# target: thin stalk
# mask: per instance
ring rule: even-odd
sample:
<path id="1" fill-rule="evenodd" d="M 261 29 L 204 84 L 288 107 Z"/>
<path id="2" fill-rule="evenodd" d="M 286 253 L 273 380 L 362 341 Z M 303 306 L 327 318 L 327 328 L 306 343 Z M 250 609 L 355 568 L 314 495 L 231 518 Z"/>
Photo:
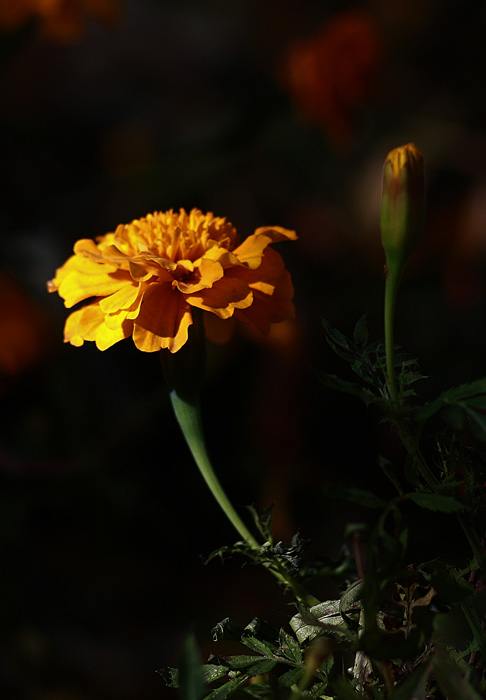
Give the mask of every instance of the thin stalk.
<path id="1" fill-rule="evenodd" d="M 387 273 L 385 284 L 384 313 L 385 348 L 386 358 L 387 384 L 390 396 L 394 404 L 398 403 L 398 391 L 395 372 L 394 361 L 394 322 L 397 293 L 401 275 L 401 268 L 398 272 L 395 265 Z"/>
<path id="2" fill-rule="evenodd" d="M 399 397 L 395 372 L 394 355 L 394 324 L 397 293 L 402 271 L 395 266 L 387 274 L 385 285 L 384 316 L 387 386 L 395 409 L 398 408 Z M 394 410 L 391 417 L 395 424 L 400 438 L 409 455 L 413 458 L 422 477 L 429 487 L 436 490 L 439 485 L 439 481 L 433 473 L 422 454 L 417 440 L 412 434 L 409 428 L 404 421 L 400 419 L 398 412 Z M 457 518 L 472 550 L 482 574 L 486 577 L 486 556 L 476 531 L 466 514 L 458 513 Z"/>
<path id="3" fill-rule="evenodd" d="M 261 546 L 245 525 L 235 510 L 219 481 L 215 473 L 206 450 L 199 404 L 197 400 L 188 400 L 181 398 L 174 389 L 170 394 L 171 403 L 176 417 L 198 468 L 213 496 L 233 526 L 246 543 L 257 554 Z M 310 594 L 278 563 L 264 564 L 265 568 L 271 571 L 278 580 L 292 590 L 297 599 L 304 606 L 311 607 L 320 601 Z"/>
<path id="4" fill-rule="evenodd" d="M 200 411 L 198 403 L 182 399 L 174 389 L 170 394 L 171 403 L 175 414 L 197 466 L 206 483 L 215 499 L 229 520 L 242 538 L 251 548 L 259 549 L 260 545 L 247 528 L 235 510 L 220 483 L 214 471 L 206 450 Z"/>

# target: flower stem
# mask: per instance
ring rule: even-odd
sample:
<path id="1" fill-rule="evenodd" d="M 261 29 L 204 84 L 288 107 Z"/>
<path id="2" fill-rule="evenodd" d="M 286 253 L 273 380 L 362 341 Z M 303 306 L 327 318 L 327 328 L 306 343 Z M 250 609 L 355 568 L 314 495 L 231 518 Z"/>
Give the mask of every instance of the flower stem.
<path id="1" fill-rule="evenodd" d="M 411 433 L 409 428 L 397 412 L 399 397 L 395 373 L 394 356 L 394 322 L 397 293 L 402 271 L 398 266 L 392 266 L 388 271 L 385 284 L 384 316 L 386 365 L 388 390 L 395 409 L 391 416 L 401 440 L 409 455 L 413 458 L 417 468 L 425 482 L 432 490 L 436 490 L 439 485 L 439 481 L 433 473 L 422 454 L 417 440 Z M 486 556 L 481 545 L 480 540 L 474 527 L 465 513 L 461 512 L 457 514 L 458 521 L 469 543 L 483 576 L 486 576 Z"/>
<path id="2" fill-rule="evenodd" d="M 191 401 L 181 398 L 176 391 L 172 390 L 170 394 L 171 403 L 176 417 L 198 468 L 213 496 L 227 517 L 239 534 L 251 548 L 260 548 L 259 544 L 244 524 L 232 505 L 222 487 L 213 469 L 205 446 L 199 402 L 195 400 Z"/>
<path id="3" fill-rule="evenodd" d="M 398 393 L 394 363 L 394 322 L 397 293 L 401 275 L 401 268 L 399 271 L 395 265 L 387 273 L 385 284 L 384 313 L 385 346 L 386 360 L 387 384 L 389 393 L 391 398 L 394 403 L 398 403 Z"/>

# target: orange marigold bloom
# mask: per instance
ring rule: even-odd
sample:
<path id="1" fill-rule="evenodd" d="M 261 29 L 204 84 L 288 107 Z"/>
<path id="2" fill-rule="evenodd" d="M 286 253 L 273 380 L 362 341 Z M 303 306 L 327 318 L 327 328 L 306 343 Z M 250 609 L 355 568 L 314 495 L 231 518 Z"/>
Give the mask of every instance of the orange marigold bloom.
<path id="1" fill-rule="evenodd" d="M 279 227 L 261 227 L 240 244 L 235 227 L 225 219 L 194 209 L 188 213 L 183 208 L 177 213 L 172 210 L 147 215 L 97 239 L 97 243 L 88 239 L 79 240 L 74 247 L 74 253 L 57 272 L 55 278 L 48 283 L 48 291 L 58 291 L 68 309 L 89 298 L 91 303 L 73 312 L 65 323 L 65 341 L 79 347 L 86 341 L 94 341 L 101 351 L 131 335 L 137 348 L 150 353 L 167 347 L 174 354 L 186 343 L 194 309 L 201 309 L 224 321 L 236 318 L 268 335 L 270 324 L 294 317 L 292 281 L 280 255 L 268 246 L 276 241 L 297 239 L 295 232 Z"/>
<path id="2" fill-rule="evenodd" d="M 372 17 L 356 9 L 337 14 L 314 35 L 295 42 L 289 47 L 283 59 L 282 72 L 283 83 L 303 115 L 324 126 L 332 141 L 346 146 L 352 139 L 355 132 L 355 119 L 359 107 L 375 97 L 380 67 L 382 63 L 382 40 L 377 26 Z"/>

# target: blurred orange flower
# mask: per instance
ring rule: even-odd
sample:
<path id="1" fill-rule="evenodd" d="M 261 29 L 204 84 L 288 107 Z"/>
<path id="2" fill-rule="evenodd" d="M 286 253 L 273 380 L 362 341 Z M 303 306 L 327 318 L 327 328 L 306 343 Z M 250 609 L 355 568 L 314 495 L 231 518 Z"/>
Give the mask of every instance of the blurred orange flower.
<path id="1" fill-rule="evenodd" d="M 28 293 L 17 281 L 4 271 L 0 269 L 0 379 L 4 376 L 13 377 L 32 367 L 44 356 L 47 349 L 46 326 L 47 322 L 42 311 Z"/>
<path id="2" fill-rule="evenodd" d="M 225 219 L 194 209 L 188 213 L 182 208 L 178 213 L 173 211 L 157 212 L 118 228 L 94 241 L 86 239 L 75 243 L 74 253 L 57 272 L 55 278 L 48 283 L 48 291 L 58 291 L 68 309 L 82 301 L 94 298 L 90 304 L 75 311 L 68 317 L 65 326 L 65 341 L 79 347 L 86 341 L 95 341 L 98 348 L 104 350 L 119 341 L 132 335 L 137 348 L 148 353 L 167 348 L 174 354 L 186 343 L 194 309 L 201 309 L 217 319 L 227 322 L 236 318 L 267 335 L 272 323 L 294 317 L 292 281 L 280 255 L 268 246 L 276 241 L 297 239 L 295 233 L 280 227 L 261 227 L 240 244 L 234 227 Z"/>
<path id="3" fill-rule="evenodd" d="M 349 11 L 332 18 L 316 35 L 296 42 L 288 48 L 282 64 L 282 75 L 283 83 L 298 107 L 306 117 L 321 124 L 328 133 L 331 139 L 339 144 L 347 144 L 353 136 L 357 108 L 375 96 L 378 72 L 382 62 L 382 41 L 375 22 L 366 14 L 359 11 Z"/>
<path id="4" fill-rule="evenodd" d="M 69 42 L 78 40 L 82 35 L 85 19 L 91 17 L 105 23 L 109 23 L 119 19 L 121 12 L 121 0 L 0 0 L 0 28 L 13 31 L 32 19 L 39 22 L 41 32 L 47 37 L 56 41 Z"/>

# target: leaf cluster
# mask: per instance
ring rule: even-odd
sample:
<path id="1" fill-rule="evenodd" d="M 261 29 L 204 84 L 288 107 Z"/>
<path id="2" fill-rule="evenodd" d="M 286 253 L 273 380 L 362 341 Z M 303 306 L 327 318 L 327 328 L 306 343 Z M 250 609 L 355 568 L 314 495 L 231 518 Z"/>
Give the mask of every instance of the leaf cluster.
<path id="1" fill-rule="evenodd" d="M 328 344 L 337 355 L 348 363 L 353 371 L 361 381 L 355 382 L 347 381 L 336 375 L 322 372 L 318 375 L 321 382 L 329 388 L 341 391 L 359 397 L 367 406 L 373 404 L 383 409 L 387 409 L 390 399 L 385 370 L 386 360 L 384 342 L 378 341 L 368 344 L 369 336 L 367 325 L 367 318 L 365 314 L 360 318 L 355 327 L 350 339 L 331 325 L 326 319 L 322 320 Z M 414 384 L 419 380 L 425 378 L 421 373 L 417 361 L 413 356 L 402 353 L 396 353 L 394 359 L 395 368 L 397 373 L 400 397 L 405 398 L 415 396 Z"/>
<path id="2" fill-rule="evenodd" d="M 371 510 L 374 525 L 352 524 L 346 529 L 352 545 L 344 546 L 338 563 L 323 559 L 311 562 L 305 560 L 309 542 L 297 532 L 288 546 L 272 537 L 272 508 L 260 514 L 249 508 L 262 544 L 259 548 L 240 542 L 212 553 L 209 558 L 239 555 L 273 573 L 287 591 L 293 593 L 297 610 L 290 617 L 287 627 L 276 628 L 257 618 L 241 629 L 227 617 L 213 628 L 213 643 L 229 640 L 243 646 L 242 654 L 212 656 L 202 664 L 191 636 L 184 643 L 180 668 L 160 671 L 169 686 L 179 689 L 183 700 L 222 700 L 234 698 L 354 700 L 477 700 L 486 695 L 486 681 L 481 667 L 486 657 L 486 639 L 481 621 L 485 612 L 481 596 L 482 576 L 486 576 L 486 558 L 472 523 L 473 516 L 485 505 L 486 466 L 483 455 L 486 438 L 486 378 L 444 391 L 436 399 L 420 405 L 416 392 L 417 381 L 424 379 L 416 359 L 398 351 L 394 355 L 399 400 L 392 398 L 387 384 L 385 349 L 383 342 L 370 342 L 365 316 L 356 323 L 351 339 L 323 320 L 327 341 L 336 354 L 348 363 L 357 380 L 353 381 L 323 372 L 318 376 L 326 387 L 356 396 L 368 406 L 376 406 L 393 427 L 404 449 L 403 465 L 393 465 L 381 456 L 377 462 L 397 494 L 388 499 L 348 484 L 334 484 L 326 489 L 328 499 L 349 501 Z M 436 559 L 420 563 L 409 561 L 409 527 L 405 515 L 418 509 L 433 517 L 437 513 L 458 521 L 471 545 L 472 555 L 460 565 Z M 316 600 L 303 589 L 316 577 L 331 577 L 340 581 L 340 597 L 324 601 Z M 421 449 L 425 426 L 436 428 L 425 459 Z M 353 542 L 366 539 L 366 559 L 359 566 Z"/>

